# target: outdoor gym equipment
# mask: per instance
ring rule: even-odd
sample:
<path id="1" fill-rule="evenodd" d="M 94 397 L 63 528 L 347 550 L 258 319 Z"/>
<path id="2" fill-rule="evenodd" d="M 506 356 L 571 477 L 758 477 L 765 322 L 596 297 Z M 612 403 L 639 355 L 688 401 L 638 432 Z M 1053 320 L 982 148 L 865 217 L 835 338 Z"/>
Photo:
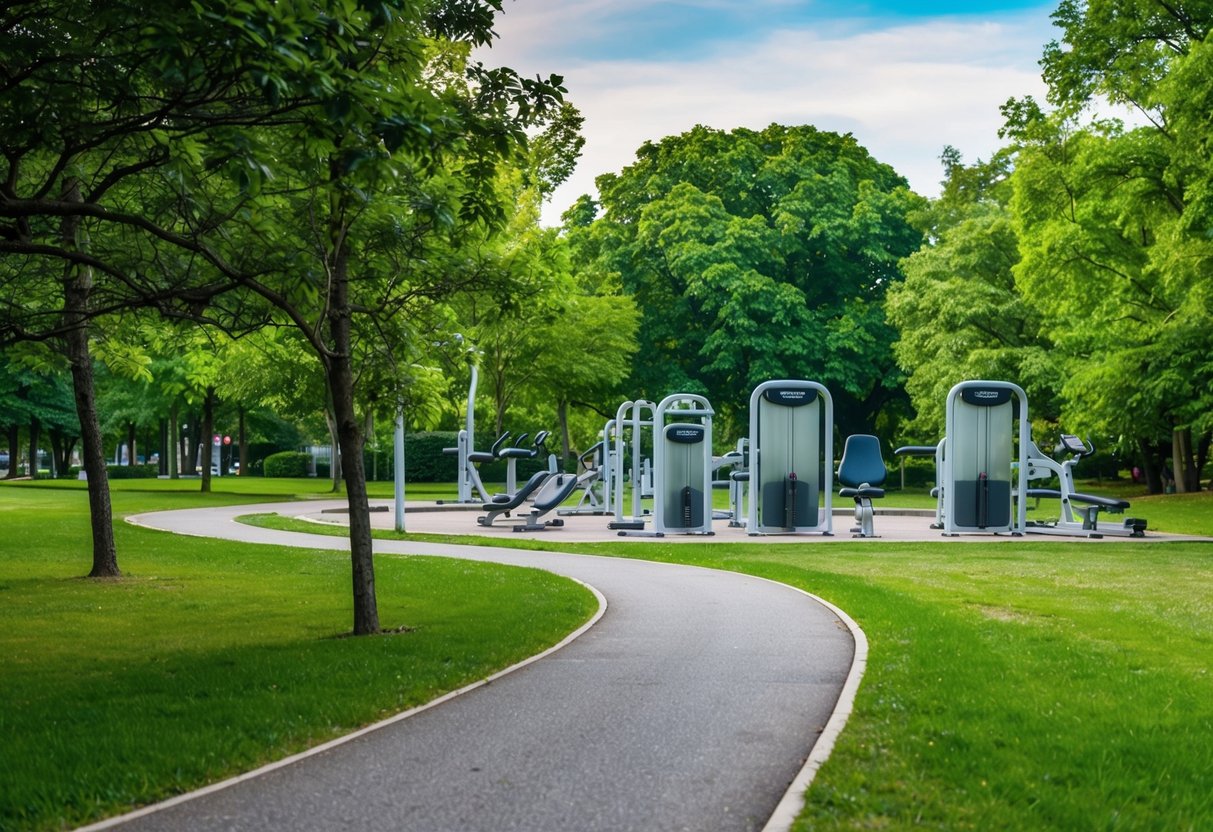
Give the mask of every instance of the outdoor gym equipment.
<path id="1" fill-rule="evenodd" d="M 735 452 L 740 458 L 729 474 L 729 499 L 731 508 L 730 527 L 735 528 L 743 527 L 747 524 L 746 497 L 750 478 L 749 461 L 750 441 L 748 437 L 743 437 L 738 440 Z"/>
<path id="2" fill-rule="evenodd" d="M 483 505 L 482 510 L 486 513 L 477 518 L 477 523 L 483 526 L 492 526 L 495 519 L 503 515 L 507 516 L 526 502 L 528 498 L 537 493 L 549 479 L 559 479 L 560 485 L 547 496 L 535 499 L 526 521 L 513 527 L 513 531 L 542 531 L 549 527 L 557 527 L 565 525 L 563 519 L 554 519 L 541 523 L 541 518 L 555 508 L 568 497 L 576 486 L 576 477 L 572 475 L 554 474 L 545 470 L 534 473 L 523 487 L 512 493 L 497 495 Z"/>
<path id="3" fill-rule="evenodd" d="M 496 456 L 491 454 L 487 460 L 484 453 L 475 451 L 474 436 L 475 420 L 474 416 L 475 398 L 478 379 L 478 371 L 475 363 L 470 364 L 470 382 L 467 403 L 465 428 L 459 431 L 456 448 L 443 448 L 443 453 L 458 456 L 457 503 L 473 503 L 478 502 L 472 491 L 479 495 L 479 501 L 488 502 L 491 498 L 482 483 L 476 465 L 482 461 L 490 461 Z M 508 433 L 500 437 L 494 445 L 494 451 L 508 438 Z"/>
<path id="4" fill-rule="evenodd" d="M 575 507 L 558 510 L 558 514 L 563 516 L 580 515 L 603 515 L 610 514 L 610 488 L 608 474 L 612 454 L 608 453 L 607 443 L 604 438 L 578 456 L 578 465 L 580 469 L 577 480 L 577 486 L 582 492 Z M 613 426 L 613 419 L 608 425 L 608 429 Z"/>
<path id="5" fill-rule="evenodd" d="M 1027 396 L 1021 388 L 1009 382 L 976 380 L 960 382 L 949 391 L 946 402 L 946 431 L 941 482 L 944 504 L 944 535 L 953 536 L 966 532 L 1022 535 L 1025 527 L 1025 500 L 1013 501 L 1014 494 L 1026 494 L 1030 437 Z M 1015 453 L 1016 439 L 1019 447 L 1017 459 Z"/>
<path id="6" fill-rule="evenodd" d="M 944 494 L 942 473 L 943 469 L 943 457 L 946 440 L 941 440 L 938 444 L 933 446 L 919 445 L 908 445 L 897 448 L 894 453 L 899 456 L 927 456 L 935 458 L 936 470 L 936 485 L 931 489 L 930 494 L 936 501 L 936 516 L 935 523 L 931 524 L 930 529 L 944 529 Z M 903 468 L 903 488 L 904 486 L 904 466 Z"/>
<path id="7" fill-rule="evenodd" d="M 882 457 L 878 437 L 866 434 L 856 434 L 847 437 L 838 472 L 838 480 L 844 487 L 839 490 L 840 497 L 853 497 L 855 504 L 855 516 L 859 526 L 852 529 L 853 536 L 869 538 L 874 536 L 872 498 L 884 498 L 884 490 L 880 487 L 884 482 L 888 473 Z"/>
<path id="8" fill-rule="evenodd" d="M 623 402 L 617 410 L 616 418 L 604 430 L 604 441 L 613 446 L 613 456 L 607 469 L 608 489 L 615 520 L 607 524 L 609 529 L 624 531 L 644 530 L 646 515 L 643 506 L 649 472 L 649 462 L 643 451 L 644 431 L 653 432 L 657 405 L 647 400 Z M 629 471 L 632 485 L 631 500 L 631 514 L 625 514 L 624 488 L 625 468 Z"/>
<path id="9" fill-rule="evenodd" d="M 549 433 L 545 430 L 537 432 L 529 448 L 524 445 L 530 433 L 523 433 L 518 436 L 513 446 L 498 449 L 498 445 L 494 445 L 495 458 L 507 460 L 507 471 L 506 492 L 513 494 L 517 489 L 516 474 L 516 467 L 518 459 L 533 459 L 542 455 L 547 456 L 547 471 L 555 474 L 557 466 L 555 456 L 547 452 L 546 443 Z"/>
<path id="10" fill-rule="evenodd" d="M 654 533 L 660 536 L 666 534 L 713 534 L 712 527 L 712 418 L 714 413 L 706 397 L 692 394 L 674 394 L 665 398 L 657 405 L 654 421 Z"/>
<path id="11" fill-rule="evenodd" d="M 740 483 L 748 482 L 747 530 L 750 535 L 769 534 L 832 534 L 833 450 L 833 404 L 829 391 L 819 383 L 800 380 L 776 380 L 757 385 L 750 398 L 749 451 L 748 478 L 734 474 Z M 824 507 L 818 507 L 823 492 Z"/>
<path id="12" fill-rule="evenodd" d="M 1073 468 L 1081 459 L 1094 453 L 1094 445 L 1074 435 L 1062 434 L 1054 454 L 1067 454 L 1071 457 L 1060 463 L 1041 452 L 1033 441 L 1029 448 L 1028 480 L 1058 478 L 1060 488 L 1028 488 L 1025 493 L 1027 498 L 1060 500 L 1060 517 L 1054 522 L 1029 521 L 1026 527 L 1027 533 L 1060 535 L 1099 538 L 1105 535 L 1143 537 L 1147 523 L 1141 518 L 1126 518 L 1121 526 L 1100 526 L 1098 518 L 1101 510 L 1111 513 L 1122 513 L 1130 507 L 1129 501 L 1077 492 L 1074 485 Z"/>

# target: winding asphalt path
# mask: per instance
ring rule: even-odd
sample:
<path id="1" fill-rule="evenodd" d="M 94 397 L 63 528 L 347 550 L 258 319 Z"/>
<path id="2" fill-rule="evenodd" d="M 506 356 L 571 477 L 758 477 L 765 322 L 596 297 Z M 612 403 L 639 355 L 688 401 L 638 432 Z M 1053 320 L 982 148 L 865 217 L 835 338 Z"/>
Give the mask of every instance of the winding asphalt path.
<path id="1" fill-rule="evenodd" d="M 834 714 L 842 692 L 857 685 L 856 638 L 837 612 L 811 596 L 781 585 L 733 573 L 623 559 L 376 540 L 376 553 L 440 555 L 542 568 L 587 583 L 608 599 L 601 621 L 559 651 L 460 696 L 302 758 L 107 824 L 133 830 L 524 830 L 534 832 L 581 830 L 746 830 L 784 827 L 799 808 L 811 751 L 825 729 L 828 747 L 850 703 Z M 297 504 L 163 512 L 132 518 L 139 525 L 192 535 L 315 548 L 347 548 L 344 538 L 280 532 L 236 524 L 233 517 L 254 512 L 299 510 Z"/>

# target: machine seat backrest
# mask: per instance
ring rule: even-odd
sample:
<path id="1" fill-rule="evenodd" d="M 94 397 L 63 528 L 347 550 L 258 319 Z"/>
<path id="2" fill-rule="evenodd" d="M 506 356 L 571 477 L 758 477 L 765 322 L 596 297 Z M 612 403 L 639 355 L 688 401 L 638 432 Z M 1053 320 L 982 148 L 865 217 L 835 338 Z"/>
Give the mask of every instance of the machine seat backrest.
<path id="1" fill-rule="evenodd" d="M 886 479 L 888 473 L 881 454 L 879 440 L 874 435 L 856 434 L 847 437 L 838 472 L 838 480 L 843 486 L 857 487 L 865 483 L 872 486 L 880 486 Z"/>

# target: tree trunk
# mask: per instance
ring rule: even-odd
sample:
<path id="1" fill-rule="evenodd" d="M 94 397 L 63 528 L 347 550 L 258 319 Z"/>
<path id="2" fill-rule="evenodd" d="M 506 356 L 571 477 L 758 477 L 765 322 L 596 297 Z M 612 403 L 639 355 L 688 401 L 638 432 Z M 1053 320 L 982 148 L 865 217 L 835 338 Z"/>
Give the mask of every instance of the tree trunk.
<path id="1" fill-rule="evenodd" d="M 1213 444 L 1213 433 L 1205 433 L 1200 440 L 1196 457 L 1197 483 L 1197 490 L 1200 490 L 1200 486 L 1199 475 L 1204 472 L 1208 461 L 1211 444 Z"/>
<path id="2" fill-rule="evenodd" d="M 1141 457 L 1143 470 L 1149 493 L 1154 494 L 1161 494 L 1164 489 L 1162 481 L 1162 473 L 1160 467 L 1156 462 L 1152 443 L 1145 439 L 1138 439 L 1138 446 Z"/>
<path id="3" fill-rule="evenodd" d="M 39 475 L 38 468 L 38 456 L 41 428 L 40 420 L 35 416 L 31 416 L 29 428 L 29 477 L 32 479 L 37 479 Z"/>
<path id="4" fill-rule="evenodd" d="M 1172 433 L 1172 449 L 1173 473 L 1176 493 L 1189 493 L 1198 490 L 1198 474 L 1195 465 L 1190 428 L 1175 428 Z"/>
<path id="5" fill-rule="evenodd" d="M 163 476 L 168 475 L 168 448 L 170 435 L 168 421 L 161 417 L 158 421 L 159 436 L 158 451 L 158 475 Z"/>
<path id="6" fill-rule="evenodd" d="M 20 427 L 15 424 L 9 426 L 7 433 L 9 461 L 5 479 L 11 479 L 18 476 L 20 445 Z"/>
<path id="7" fill-rule="evenodd" d="M 60 430 L 52 428 L 49 432 L 49 436 L 51 448 L 52 476 L 57 477 L 66 477 L 70 469 L 70 462 L 71 452 L 74 446 L 74 438 L 66 435 Z"/>
<path id="8" fill-rule="evenodd" d="M 214 444 L 212 440 L 214 429 L 214 401 L 215 391 L 213 386 L 207 386 L 203 402 L 202 420 L 200 429 L 201 441 L 201 492 L 208 493 L 212 491 L 212 466 L 214 462 Z"/>
<path id="9" fill-rule="evenodd" d="M 89 345 L 88 316 L 93 285 L 92 269 L 69 266 L 64 279 L 64 322 L 69 328 L 64 338 L 65 352 L 72 374 L 74 400 L 81 430 L 82 462 L 87 478 L 93 546 L 93 562 L 89 577 L 115 577 L 120 575 L 115 547 L 104 445 L 96 403 L 93 368 Z M 78 219 L 69 217 L 63 223 L 63 237 L 68 246 L 86 248 Z M 79 183 L 73 183 L 64 197 L 67 201 L 80 201 Z"/>
<path id="10" fill-rule="evenodd" d="M 127 429 L 127 434 L 128 466 L 133 466 L 137 464 L 137 425 L 133 422 L 128 422 Z"/>
<path id="11" fill-rule="evenodd" d="M 353 631 L 355 635 L 373 634 L 380 631 L 375 588 L 371 525 L 362 451 L 364 438 L 354 405 L 354 377 L 352 363 L 351 313 L 348 290 L 348 260 L 342 227 L 334 220 L 330 228 L 332 279 L 330 291 L 329 325 L 332 342 L 332 354 L 326 364 L 326 375 L 340 447 L 348 504 L 354 614 Z"/>
<path id="12" fill-rule="evenodd" d="M 342 472 L 340 438 L 338 423 L 331 401 L 325 411 L 325 419 L 329 434 L 330 448 L 330 493 L 340 493 L 343 476 Z M 330 389 L 330 399 L 333 394 Z"/>

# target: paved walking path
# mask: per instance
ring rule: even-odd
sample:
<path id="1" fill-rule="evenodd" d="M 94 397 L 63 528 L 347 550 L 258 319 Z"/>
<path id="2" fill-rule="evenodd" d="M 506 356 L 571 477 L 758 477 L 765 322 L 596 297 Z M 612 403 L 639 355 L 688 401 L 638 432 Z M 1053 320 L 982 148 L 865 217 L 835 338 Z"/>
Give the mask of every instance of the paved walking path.
<path id="1" fill-rule="evenodd" d="M 599 590 L 609 605 L 598 623 L 563 649 L 471 692 L 311 756 L 121 822 L 131 830 L 528 830 L 744 830 L 785 827 L 798 805 L 810 752 L 825 729 L 825 752 L 849 707 L 865 652 L 862 633 L 849 629 L 845 615 L 795 589 L 739 574 L 638 561 L 490 548 L 375 541 L 376 552 L 439 555 L 539 567 L 579 580 Z M 133 518 L 131 522 L 181 533 L 317 548 L 347 548 L 343 538 L 280 532 L 236 524 L 232 517 L 260 511 L 298 512 L 298 504 L 162 512 Z"/>

